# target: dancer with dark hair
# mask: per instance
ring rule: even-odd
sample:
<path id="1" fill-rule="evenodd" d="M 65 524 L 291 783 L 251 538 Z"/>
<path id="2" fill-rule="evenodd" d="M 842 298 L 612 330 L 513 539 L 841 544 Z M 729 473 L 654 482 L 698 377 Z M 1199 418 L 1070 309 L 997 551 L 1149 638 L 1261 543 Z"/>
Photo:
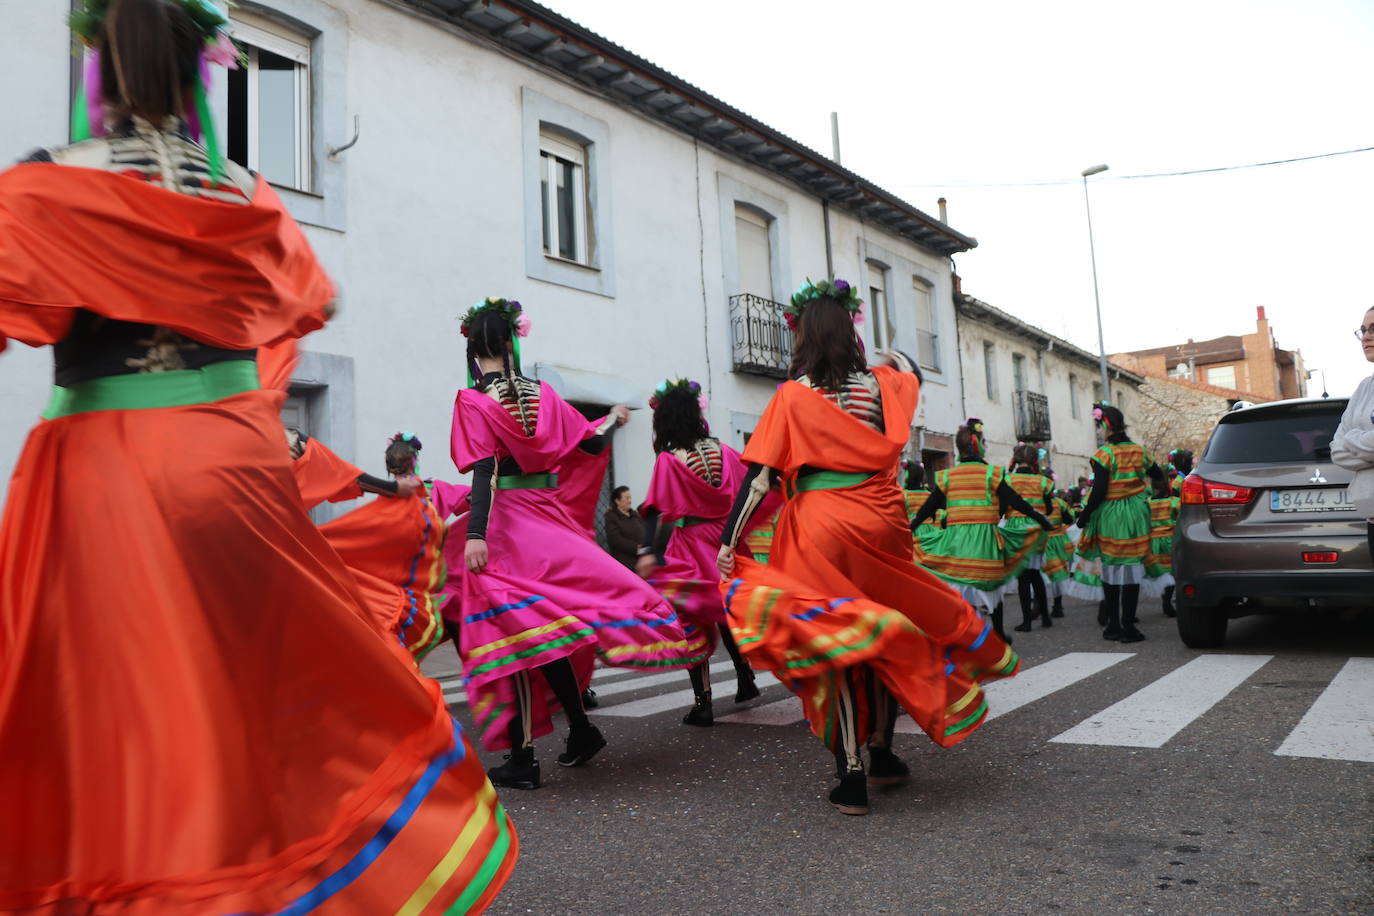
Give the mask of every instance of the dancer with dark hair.
<path id="1" fill-rule="evenodd" d="M 412 433 L 398 433 L 388 441 L 384 459 L 393 484 L 404 485 L 408 495 L 375 500 L 321 526 L 322 533 L 349 568 L 377 628 L 405 648 L 417 663 L 442 642 L 444 631 L 438 609 L 446 577 L 443 550 L 445 535 L 444 515 L 430 499 L 428 486 L 418 477 L 418 456 L 423 444 Z"/>
<path id="2" fill-rule="evenodd" d="M 1050 521 L 1011 487 L 1002 468 L 988 464 L 984 456 L 985 443 L 982 420 L 972 417 L 956 433 L 955 441 L 959 459 L 955 466 L 938 472 L 929 498 L 911 525 L 919 531 L 923 522 L 942 509 L 946 514 L 944 526 L 921 536 L 915 546 L 915 561 L 954 587 L 966 601 L 990 616 L 993 630 L 1005 640 L 1002 587 L 1016 577 L 1041 539 L 1041 532 L 1029 527 L 1000 528 L 998 522 L 1008 510 L 1017 510 L 1046 530 L 1053 527 Z"/>
<path id="3" fill-rule="evenodd" d="M 1041 529 L 1028 534 L 1034 544 L 1027 555 L 1026 564 L 1016 577 L 1016 587 L 1022 614 L 1022 622 L 1013 628 L 1019 632 L 1031 632 L 1034 619 L 1039 617 L 1044 628 L 1052 626 L 1048 603 L 1046 582 L 1042 574 L 1047 536 Z M 1054 530 L 1053 516 L 1055 512 L 1052 479 L 1041 471 L 1040 462 L 1042 449 L 1035 445 L 1020 443 L 1013 451 L 1012 468 L 1006 478 L 1008 485 L 1027 503 L 1037 508 L 1043 505 L 1045 517 L 1051 518 L 1050 533 Z M 1026 531 L 1032 528 L 1035 520 L 1011 506 L 1003 524 L 1003 531 Z"/>
<path id="4" fill-rule="evenodd" d="M 907 780 L 911 770 L 893 751 L 894 726 L 900 705 L 939 746 L 949 747 L 970 735 L 988 715 L 979 682 L 1016 673 L 1020 660 L 954 592 L 912 562 L 912 542 L 897 476 L 898 459 L 907 442 L 921 383 L 912 363 L 897 352 L 880 354 L 885 364 L 868 368 L 854 324 L 862 305 L 847 282 L 826 282 L 803 285 L 785 312 L 794 330 L 793 378 L 779 387 L 742 455 L 749 468 L 726 526 L 718 558 L 731 628 L 742 651 L 756 669 L 773 671 L 800 699 L 812 732 L 834 752 L 840 782 L 828 799 L 842 814 L 861 815 L 869 811 L 868 786 Z M 770 563 L 762 566 L 734 550 L 776 481 L 787 498 L 777 520 Z M 868 744 L 867 770 L 861 754 Z"/>
<path id="5" fill-rule="evenodd" d="M 306 510 L 312 509 L 324 502 L 342 502 L 359 498 L 368 493 L 389 497 L 409 497 L 420 491 L 422 484 L 417 478 L 385 479 L 364 472 L 344 460 L 318 440 L 288 426 L 285 430 L 288 448 L 293 461 L 292 467 Z"/>
<path id="6" fill-rule="evenodd" d="M 1172 572 L 1172 551 L 1174 532 L 1181 503 L 1180 497 L 1172 494 L 1170 482 L 1163 477 L 1152 480 L 1152 496 L 1148 501 L 1150 512 L 1150 536 L 1149 547 L 1145 560 L 1145 580 L 1141 587 L 1147 594 L 1161 597 L 1163 614 L 1167 617 L 1175 617 L 1176 613 L 1173 601 L 1175 582 Z"/>
<path id="7" fill-rule="evenodd" d="M 709 435 L 700 383 L 685 379 L 661 382 L 652 397 L 654 446 L 657 456 L 643 508 L 644 522 L 637 570 L 673 604 L 691 632 L 700 632 L 713 655 L 718 635 L 733 662 L 737 677 L 736 704 L 760 695 L 752 669 L 743 659 L 727 626 L 715 561 L 727 517 L 745 471 L 738 453 Z M 714 723 L 709 657 L 689 670 L 695 703 L 682 720 L 687 725 L 710 726 Z M 661 555 L 655 551 L 660 521 L 666 522 L 673 531 Z"/>
<path id="8" fill-rule="evenodd" d="M 1089 461 L 1094 475 L 1091 493 L 1078 519 L 1083 532 L 1077 545 L 1071 594 L 1082 599 L 1106 601 L 1102 611 L 1106 618 L 1103 639 L 1132 643 L 1146 639 L 1136 626 L 1136 612 L 1150 538 L 1150 511 L 1145 493 L 1147 477 L 1161 481 L 1164 475 L 1144 447 L 1130 440 L 1121 410 L 1102 402 L 1094 405 L 1093 415 L 1106 440 Z"/>
<path id="9" fill-rule="evenodd" d="M 706 644 L 699 634 L 689 639 L 671 606 L 653 588 L 598 547 L 559 497 L 560 477 L 554 472 L 575 449 L 597 453 L 608 446 L 613 430 L 628 419 L 628 409 L 618 405 L 599 425 L 587 420 L 546 385 L 520 375 L 520 341 L 528 332 L 529 320 L 518 301 L 490 297 L 468 311 L 462 321 L 471 384 L 455 400 L 451 454 L 460 471 L 473 473 L 457 640 L 475 720 L 489 749 L 510 749 L 506 762 L 488 772 L 496 785 L 533 790 L 542 782 L 532 743 L 552 730 L 549 711 L 555 699 L 569 719 L 570 731 L 559 766 L 582 766 L 607 744 L 587 717 L 581 696 L 590 682 L 594 657 L 609 665 L 658 669 L 695 666 L 706 658 Z"/>
<path id="10" fill-rule="evenodd" d="M 913 460 L 907 464 L 903 488 L 903 496 L 909 524 L 913 523 L 930 496 L 930 491 L 925 467 L 921 462 Z M 914 526 L 917 536 L 928 527 L 932 530 L 942 524 L 944 519 L 943 512 L 923 519 L 919 526 Z"/>
<path id="11" fill-rule="evenodd" d="M 236 58 L 220 8 L 198 0 L 82 0 L 72 25 L 87 47 L 75 145 L 39 153 L 0 175 L 0 339 L 53 348 L 56 386 L 16 465 L 0 531 L 0 912 L 38 916 L 137 914 L 480 912 L 492 899 L 513 867 L 517 846 L 510 822 L 434 683 L 423 680 L 401 648 L 377 637 L 348 570 L 304 512 L 283 442 L 280 392 L 261 387 L 256 350 L 319 329 L 330 314 L 334 288 L 269 183 L 218 157 L 205 107 L 207 62 Z"/>
<path id="12" fill-rule="evenodd" d="M 1192 450 L 1176 448 L 1168 452 L 1168 468 L 1172 497 L 1180 498 L 1184 479 L 1191 474 L 1193 468 L 1194 454 Z"/>

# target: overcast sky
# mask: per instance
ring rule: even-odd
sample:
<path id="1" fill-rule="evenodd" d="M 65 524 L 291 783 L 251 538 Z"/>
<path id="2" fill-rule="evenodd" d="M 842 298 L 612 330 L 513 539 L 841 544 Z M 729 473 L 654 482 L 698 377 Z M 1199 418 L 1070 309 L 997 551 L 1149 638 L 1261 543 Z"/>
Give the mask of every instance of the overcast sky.
<path id="1" fill-rule="evenodd" d="M 1374 3 L 1369 0 L 1165 0 L 1151 4 L 1007 0 L 845 0 L 705 0 L 672 4 L 627 0 L 545 0 L 551 7 L 821 152 L 830 151 L 829 111 L 839 111 L 843 164 L 934 215 L 938 196 L 948 197 L 950 223 L 981 243 L 956 261 L 966 291 L 1096 352 L 1097 342 L 1080 170 L 1104 162 L 1111 170 L 1090 180 L 1107 349 L 1137 349 L 1254 330 L 1255 305 L 1265 305 L 1280 346 L 1301 349 L 1310 369 L 1325 369 L 1332 394 L 1346 394 L 1369 369 L 1351 333 L 1374 300 L 1368 277 L 1374 240 L 1374 152 L 1197 176 L 1125 180 L 1121 176 L 1243 164 L 1374 146 L 1369 67 L 1374 44 Z M 1035 187 L 967 187 L 1066 179 L 1067 184 Z M 1309 385 L 1320 395 L 1320 374 Z"/>

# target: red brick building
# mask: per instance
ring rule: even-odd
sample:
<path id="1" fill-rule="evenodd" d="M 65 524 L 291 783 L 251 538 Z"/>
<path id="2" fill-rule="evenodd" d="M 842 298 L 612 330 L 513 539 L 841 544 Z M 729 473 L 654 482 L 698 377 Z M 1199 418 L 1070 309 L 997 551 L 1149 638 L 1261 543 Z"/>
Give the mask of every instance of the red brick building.
<path id="1" fill-rule="evenodd" d="M 1278 346 L 1262 305 L 1257 307 L 1256 331 L 1246 334 L 1225 336 L 1199 342 L 1190 339 L 1184 344 L 1113 354 L 1111 360 L 1142 375 L 1186 380 L 1251 395 L 1252 399 L 1266 401 L 1307 396 L 1307 376 L 1300 350 L 1284 350 Z"/>

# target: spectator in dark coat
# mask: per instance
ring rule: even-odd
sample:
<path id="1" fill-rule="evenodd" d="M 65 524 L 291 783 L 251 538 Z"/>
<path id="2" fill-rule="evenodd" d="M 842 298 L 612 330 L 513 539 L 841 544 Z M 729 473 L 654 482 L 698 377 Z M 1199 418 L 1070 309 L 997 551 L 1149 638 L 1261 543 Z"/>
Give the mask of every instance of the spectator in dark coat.
<path id="1" fill-rule="evenodd" d="M 643 521 L 638 512 L 633 508 L 630 491 L 627 486 L 618 486 L 611 492 L 612 505 L 604 513 L 604 528 L 608 551 L 617 560 L 630 569 L 634 569 L 637 561 L 637 552 L 643 533 Z"/>

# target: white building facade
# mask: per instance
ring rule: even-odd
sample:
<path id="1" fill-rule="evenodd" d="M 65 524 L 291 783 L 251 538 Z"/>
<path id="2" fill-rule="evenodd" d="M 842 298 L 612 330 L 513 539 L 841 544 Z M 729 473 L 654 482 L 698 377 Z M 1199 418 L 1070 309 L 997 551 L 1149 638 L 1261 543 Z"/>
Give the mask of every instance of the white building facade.
<path id="1" fill-rule="evenodd" d="M 1017 442 L 1042 442 L 1050 454 L 1051 463 L 1062 487 L 1073 486 L 1079 476 L 1090 476 L 1088 461 L 1099 446 L 1091 406 L 1102 399 L 1099 357 L 973 297 L 955 293 L 965 404 L 969 416 L 983 420 L 989 462 L 1007 466 Z M 1111 403 L 1123 411 L 1129 429 L 1141 400 L 1143 377 L 1110 363 Z"/>
<path id="2" fill-rule="evenodd" d="M 807 277 L 841 276 L 860 286 L 871 305 L 863 331 L 868 347 L 893 346 L 917 357 L 926 378 L 913 446 L 946 451 L 963 416 L 951 257 L 977 242 L 649 63 L 535 4 L 508 0 L 238 0 L 232 11 L 250 66 L 214 87 L 226 152 L 271 179 L 340 287 L 339 312 L 328 328 L 307 338 L 287 417 L 365 469 L 378 471 L 389 435 L 413 430 L 424 442 L 423 473 L 455 480 L 446 445 L 454 393 L 466 383 L 458 315 L 488 294 L 520 299 L 534 322 L 524 346 L 525 373 L 544 379 L 590 413 L 620 401 L 641 408 L 659 379 L 684 375 L 702 381 L 710 399 L 709 418 L 716 435 L 740 448 L 787 368 L 791 346 L 777 306 Z M 0 54 L 9 129 L 0 138 L 0 162 L 65 142 L 75 75 L 63 0 L 34 0 L 7 8 Z M 26 430 L 42 409 L 50 380 L 49 356 L 14 344 L 0 359 L 0 471 L 9 474 Z M 649 412 L 640 409 L 617 438 L 611 477 L 642 495 L 652 463 Z"/>

